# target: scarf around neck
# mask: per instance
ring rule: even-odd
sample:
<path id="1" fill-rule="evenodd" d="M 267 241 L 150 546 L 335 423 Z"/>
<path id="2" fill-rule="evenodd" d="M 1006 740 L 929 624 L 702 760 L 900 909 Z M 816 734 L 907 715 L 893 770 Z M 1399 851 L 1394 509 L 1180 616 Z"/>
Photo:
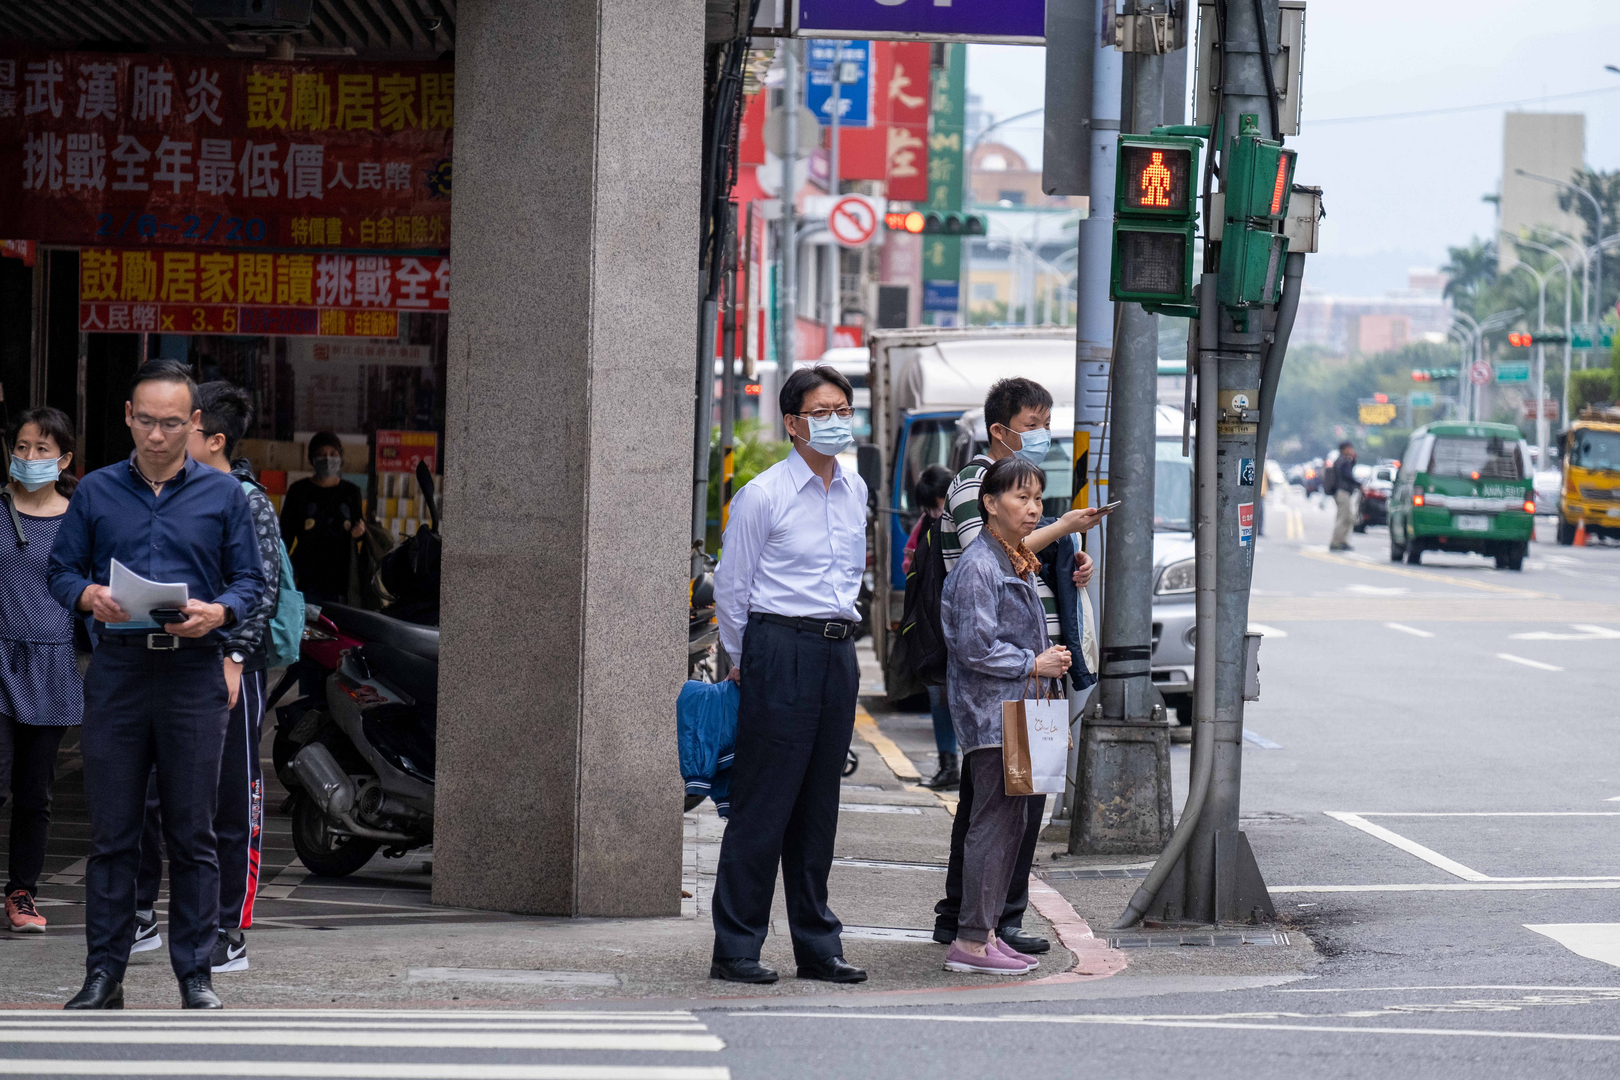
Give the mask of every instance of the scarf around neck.
<path id="1" fill-rule="evenodd" d="M 1020 577 L 1038 572 L 1040 565 L 1039 558 L 1031 552 L 1024 541 L 1020 540 L 1015 548 L 1004 539 L 987 523 L 985 527 L 1007 555 L 1015 571 Z"/>

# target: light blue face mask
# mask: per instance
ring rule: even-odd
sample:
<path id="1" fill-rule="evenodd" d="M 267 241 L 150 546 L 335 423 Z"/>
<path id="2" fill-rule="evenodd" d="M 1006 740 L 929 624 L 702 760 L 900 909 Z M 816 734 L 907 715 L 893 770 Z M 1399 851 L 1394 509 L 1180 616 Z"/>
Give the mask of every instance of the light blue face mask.
<path id="1" fill-rule="evenodd" d="M 1021 436 L 1021 448 L 1014 453 L 1031 463 L 1038 466 L 1042 465 L 1049 450 L 1052 438 L 1050 429 L 1044 428 L 1017 433 Z"/>
<path id="2" fill-rule="evenodd" d="M 10 477 L 31 492 L 39 490 L 53 483 L 58 479 L 60 472 L 58 464 L 59 459 L 23 459 L 14 455 L 11 460 Z"/>
<path id="3" fill-rule="evenodd" d="M 853 417 L 842 417 L 834 414 L 823 420 L 818 420 L 812 417 L 806 417 L 810 433 L 808 444 L 814 451 L 827 456 L 834 456 L 849 448 L 854 443 L 853 430 Z"/>

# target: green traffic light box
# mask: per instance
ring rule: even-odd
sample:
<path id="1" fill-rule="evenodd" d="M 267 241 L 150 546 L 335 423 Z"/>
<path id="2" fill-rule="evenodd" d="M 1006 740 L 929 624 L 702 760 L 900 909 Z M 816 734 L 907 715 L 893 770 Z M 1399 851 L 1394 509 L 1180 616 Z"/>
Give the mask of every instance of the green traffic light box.
<path id="1" fill-rule="evenodd" d="M 1220 303 L 1235 308 L 1275 304 L 1279 297 L 1288 242 L 1280 227 L 1287 216 L 1296 155 L 1277 142 L 1260 137 L 1255 114 L 1244 114 L 1240 132 L 1231 139 L 1223 186 L 1224 219 L 1221 238 Z"/>
<path id="2" fill-rule="evenodd" d="M 1188 305 L 1192 298 L 1194 241 L 1197 224 L 1196 184 L 1200 140 L 1188 137 L 1120 135 L 1117 148 L 1111 298 L 1116 301 L 1135 301 L 1151 305 Z"/>

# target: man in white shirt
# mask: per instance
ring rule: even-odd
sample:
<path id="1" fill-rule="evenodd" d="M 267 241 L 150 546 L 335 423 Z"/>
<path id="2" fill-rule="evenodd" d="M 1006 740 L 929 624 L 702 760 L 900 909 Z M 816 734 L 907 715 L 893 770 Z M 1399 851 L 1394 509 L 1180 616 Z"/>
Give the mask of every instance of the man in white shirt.
<path id="1" fill-rule="evenodd" d="M 842 769 L 852 737 L 859 673 L 854 644 L 856 605 L 866 560 L 867 487 L 859 476 L 845 472 L 835 456 L 852 443 L 852 386 L 837 370 L 825 366 L 795 371 L 783 385 L 778 399 L 794 452 L 743 487 L 733 499 L 714 584 L 721 643 L 735 665 L 728 676 L 739 682 L 740 698 L 729 817 L 719 860 L 712 906 L 716 939 L 710 977 L 748 983 L 775 982 L 778 974 L 758 961 L 768 927 L 779 863 L 799 977 L 844 983 L 865 981 L 866 972 L 843 961 L 840 922 L 827 907 L 827 882 L 834 850 Z"/>

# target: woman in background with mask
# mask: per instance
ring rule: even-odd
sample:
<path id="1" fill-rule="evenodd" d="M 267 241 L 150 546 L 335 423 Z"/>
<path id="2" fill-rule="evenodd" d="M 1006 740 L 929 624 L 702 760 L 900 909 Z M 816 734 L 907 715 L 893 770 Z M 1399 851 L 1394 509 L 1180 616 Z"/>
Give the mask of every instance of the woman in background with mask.
<path id="1" fill-rule="evenodd" d="M 17 415 L 6 434 L 10 449 L 9 482 L 4 492 L 5 512 L 0 521 L 0 804 L 8 792 L 13 800 L 5 904 L 7 927 L 15 933 L 43 933 L 47 924 L 35 905 L 37 882 L 45 857 L 56 756 L 65 729 L 83 721 L 83 691 L 74 645 L 72 615 L 49 594 L 46 565 L 77 480 L 65 471 L 72 465 L 75 448 L 71 422 L 61 411 L 47 406 Z"/>
<path id="2" fill-rule="evenodd" d="M 362 493 L 357 486 L 341 478 L 342 444 L 333 432 L 319 432 L 309 441 L 308 452 L 314 476 L 291 483 L 283 500 L 281 514 L 281 533 L 289 552 L 297 586 L 309 602 L 318 603 L 347 603 L 351 565 L 356 555 L 356 540 L 365 535 Z"/>

